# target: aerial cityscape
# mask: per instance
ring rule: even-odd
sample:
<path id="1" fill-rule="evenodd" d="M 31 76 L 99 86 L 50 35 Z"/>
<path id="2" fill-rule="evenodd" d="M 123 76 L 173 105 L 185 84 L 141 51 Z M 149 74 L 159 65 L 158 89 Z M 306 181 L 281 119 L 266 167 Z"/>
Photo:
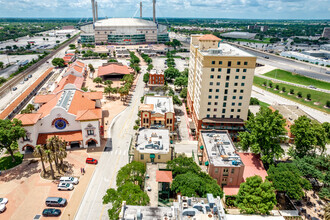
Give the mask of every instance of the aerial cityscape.
<path id="1" fill-rule="evenodd" d="M 0 1 L 0 220 L 50 219 L 77 220 L 314 220 L 330 220 L 330 2 L 322 0 L 292 0 L 288 1 L 234 0 L 170 0 L 166 1 L 148 0 L 108 0 L 38 1 L 22 0 Z"/>

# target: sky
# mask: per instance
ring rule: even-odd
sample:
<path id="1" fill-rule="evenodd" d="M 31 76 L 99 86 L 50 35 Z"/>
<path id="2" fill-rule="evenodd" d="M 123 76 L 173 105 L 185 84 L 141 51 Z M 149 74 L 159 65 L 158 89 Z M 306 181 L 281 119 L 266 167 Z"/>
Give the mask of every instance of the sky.
<path id="1" fill-rule="evenodd" d="M 266 19 L 330 19 L 330 0 L 157 0 L 157 17 L 164 17 L 216 18 Z M 0 17 L 27 17 L 31 18 L 35 17 L 54 18 L 92 18 L 91 0 L 0 0 Z M 140 0 L 98 0 L 99 8 L 99 17 L 132 17 L 139 16 L 139 4 Z M 143 4 L 143 17 L 152 17 L 152 0 L 142 0 Z"/>

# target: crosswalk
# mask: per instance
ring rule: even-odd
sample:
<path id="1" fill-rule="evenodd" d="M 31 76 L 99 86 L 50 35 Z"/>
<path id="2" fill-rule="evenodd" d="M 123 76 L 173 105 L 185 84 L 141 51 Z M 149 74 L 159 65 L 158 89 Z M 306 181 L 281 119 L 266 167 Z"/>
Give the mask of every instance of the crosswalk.
<path id="1" fill-rule="evenodd" d="M 104 152 L 110 155 L 122 155 L 123 156 L 128 155 L 128 150 L 114 149 L 115 150 Z"/>

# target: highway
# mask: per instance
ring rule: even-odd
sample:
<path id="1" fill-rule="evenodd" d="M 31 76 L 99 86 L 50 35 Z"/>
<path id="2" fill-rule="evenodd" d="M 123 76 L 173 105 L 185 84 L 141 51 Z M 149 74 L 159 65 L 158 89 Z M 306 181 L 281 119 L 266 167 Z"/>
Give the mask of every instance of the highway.
<path id="1" fill-rule="evenodd" d="M 330 82 L 330 74 L 326 74 L 326 71 L 329 71 L 329 68 L 314 65 L 306 64 L 302 62 L 299 62 L 267 53 L 262 52 L 258 52 L 253 49 L 250 49 L 236 44 L 230 43 L 231 44 L 253 55 L 258 57 L 257 62 L 261 64 L 274 66 L 280 69 L 282 69 L 291 72 L 297 73 L 308 77 Z M 269 59 L 264 58 L 269 56 Z"/>
<path id="2" fill-rule="evenodd" d="M 139 103 L 144 91 L 143 73 L 146 73 L 146 68 L 142 67 L 142 74 L 139 78 L 131 102 L 127 108 L 113 119 L 109 128 L 110 136 L 106 144 L 107 150 L 103 152 L 84 196 L 75 218 L 77 220 L 91 220 L 89 219 L 98 220 L 100 219 L 109 220 L 107 211 L 111 206 L 110 204 L 104 205 L 102 203 L 102 199 L 105 194 L 107 189 L 112 188 L 116 188 L 116 176 L 119 169 L 128 163 L 128 152 L 130 143 L 135 131 L 133 129 L 137 116 Z"/>

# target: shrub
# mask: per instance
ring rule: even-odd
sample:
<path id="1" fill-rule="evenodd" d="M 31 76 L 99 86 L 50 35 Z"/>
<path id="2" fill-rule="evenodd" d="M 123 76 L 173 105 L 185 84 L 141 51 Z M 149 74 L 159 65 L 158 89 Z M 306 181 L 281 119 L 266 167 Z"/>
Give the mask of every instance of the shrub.
<path id="1" fill-rule="evenodd" d="M 330 101 L 329 99 L 326 103 L 326 107 L 328 107 L 329 109 L 330 105 Z"/>
<path id="2" fill-rule="evenodd" d="M 264 81 L 262 85 L 264 86 L 268 85 L 267 84 L 266 80 L 265 83 Z"/>
<path id="3" fill-rule="evenodd" d="M 311 100 L 311 94 L 307 94 L 306 98 L 307 96 L 307 100 Z"/>
<path id="4" fill-rule="evenodd" d="M 298 92 L 297 94 L 300 99 L 302 96 L 302 92 Z"/>
<path id="5" fill-rule="evenodd" d="M 277 85 L 275 86 L 276 90 L 279 90 L 279 85 Z"/>
<path id="6" fill-rule="evenodd" d="M 284 87 L 282 87 L 282 92 L 286 92 L 286 88 Z"/>
<path id="7" fill-rule="evenodd" d="M 137 126 L 136 124 L 133 128 L 134 130 L 138 130 L 139 128 L 138 124 Z"/>
<path id="8" fill-rule="evenodd" d="M 290 94 L 294 94 L 294 89 L 290 89 Z"/>
<path id="9" fill-rule="evenodd" d="M 269 84 L 270 89 L 271 88 L 273 87 L 273 83 L 271 81 Z"/>

